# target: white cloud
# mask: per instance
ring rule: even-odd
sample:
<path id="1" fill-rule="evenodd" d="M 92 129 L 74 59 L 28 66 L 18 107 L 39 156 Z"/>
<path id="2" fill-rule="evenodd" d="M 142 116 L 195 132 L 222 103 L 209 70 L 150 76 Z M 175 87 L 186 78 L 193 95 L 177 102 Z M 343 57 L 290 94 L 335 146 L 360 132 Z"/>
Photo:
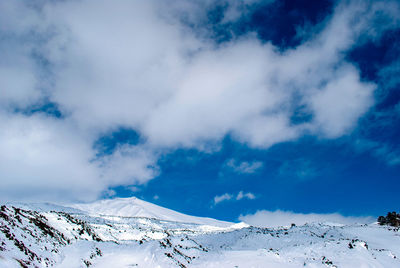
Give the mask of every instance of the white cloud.
<path id="1" fill-rule="evenodd" d="M 372 106 L 373 100 L 370 95 L 376 86 L 372 84 L 360 84 L 358 71 L 354 67 L 346 66 L 341 71 L 337 78 L 323 88 L 323 90 L 316 92 L 310 99 L 310 105 L 315 112 L 315 122 L 322 132 L 329 137 L 336 137 L 340 136 L 353 126 L 354 126 L 358 118 L 366 111 L 365 108 Z M 344 116 L 347 120 L 341 120 Z M 356 102 L 352 101 L 357 98 Z"/>
<path id="2" fill-rule="evenodd" d="M 239 201 L 243 199 L 247 199 L 251 200 L 256 199 L 256 196 L 252 193 L 251 192 L 245 193 L 242 191 L 241 191 L 236 195 L 228 193 L 222 194 L 224 195 L 215 196 L 213 202 L 214 200 L 214 205 L 216 205 L 224 201 Z"/>
<path id="3" fill-rule="evenodd" d="M 214 203 L 215 205 L 219 203 L 224 201 L 231 200 L 233 197 L 233 195 L 226 193 L 224 194 L 219 196 L 215 196 L 214 199 Z"/>
<path id="4" fill-rule="evenodd" d="M 21 2 L 1 1 L 0 6 L 0 36 L 2 36 L 0 44 L 0 106 L 3 108 L 10 106 L 20 106 L 29 105 L 37 101 L 41 94 L 38 88 L 39 84 L 39 80 L 37 76 L 38 70 L 34 60 L 30 57 L 33 47 L 28 41 L 23 43 L 18 39 L 23 37 L 26 32 L 32 31 L 37 24 L 38 20 L 37 15 L 33 12 Z M 7 38 L 7 36 L 14 36 L 14 38 Z"/>
<path id="5" fill-rule="evenodd" d="M 251 225 L 261 227 L 268 227 L 289 226 L 293 223 L 297 225 L 302 225 L 306 223 L 320 222 L 337 223 L 341 224 L 370 223 L 374 222 L 376 220 L 372 217 L 362 217 L 344 216 L 338 213 L 322 214 L 308 213 L 310 214 L 296 213 L 289 211 L 284 211 L 278 210 L 274 211 L 260 210 L 254 214 L 240 215 L 239 220 L 243 221 Z"/>
<path id="6" fill-rule="evenodd" d="M 165 149 L 187 147 L 202 150 L 210 143 L 218 143 L 228 134 L 236 140 L 256 148 L 267 148 L 277 143 L 296 139 L 305 133 L 330 138 L 334 138 L 348 133 L 356 126 L 358 118 L 373 105 L 373 92 L 375 85 L 361 81 L 359 73 L 344 57 L 344 51 L 351 48 L 360 36 L 374 36 L 382 30 L 372 22 L 377 13 L 386 18 L 385 28 L 397 23 L 398 7 L 394 4 L 383 6 L 379 4 L 345 3 L 337 7 L 332 18 L 326 20 L 323 30 L 312 39 L 295 48 L 282 52 L 269 43 L 263 43 L 252 33 L 217 46 L 199 26 L 206 20 L 204 8 L 214 3 L 209 1 L 203 6 L 191 1 L 176 1 L 166 4 L 162 1 L 107 1 L 103 0 L 63 1 L 43 1 L 33 4 L 27 2 L 6 0 L 0 2 L 0 34 L 5 37 L 0 44 L 0 106 L 1 129 L 0 174 L 4 181 L 2 193 L 6 196 L 24 196 L 23 189 L 35 189 L 39 197 L 45 193 L 80 199 L 92 199 L 111 186 L 142 184 L 159 174 L 156 164 L 159 154 Z M 101 134 L 120 126 L 134 129 L 143 136 L 144 144 L 136 146 L 123 146 L 108 156 L 97 156 L 93 144 Z M 15 108 L 26 109 L 43 98 L 52 101 L 60 108 L 65 117 L 57 119 L 44 116 L 12 113 Z M 290 117 L 297 106 L 304 106 L 312 116 L 312 121 L 292 125 Z M 236 164 L 239 172 L 251 173 L 262 165 L 255 162 Z M 239 17 L 234 2 L 228 1 L 231 5 L 224 17 L 228 22 Z M 190 21 L 198 22 L 193 29 L 182 23 L 181 17 L 186 17 Z M 376 32 L 368 31 L 372 23 Z"/>
<path id="7" fill-rule="evenodd" d="M 251 174 L 256 172 L 262 168 L 263 167 L 263 163 L 260 161 L 255 161 L 249 162 L 245 161 L 237 163 L 238 162 L 234 159 L 231 159 L 227 161 L 226 166 L 231 169 L 235 172 L 241 174 Z"/>
<path id="8" fill-rule="evenodd" d="M 256 197 L 253 193 L 249 192 L 247 193 L 243 193 L 243 191 L 240 191 L 236 197 L 236 200 L 248 199 L 252 200 L 256 198 Z"/>
<path id="9" fill-rule="evenodd" d="M 85 137 L 73 134 L 73 128 L 69 123 L 41 116 L 30 116 L 14 115 L 7 117 L 0 115 L 0 124 L 7 127 L 0 128 L 0 166 L 2 181 L 2 195 L 9 196 L 25 189 L 33 193 L 43 195 L 47 192 L 64 192 L 62 196 L 72 197 L 67 192 L 72 192 L 76 195 L 83 194 L 82 198 L 93 198 L 93 194 L 97 192 L 102 184 L 95 181 L 101 176 L 94 163 L 91 163 L 92 153 L 90 146 Z"/>
<path id="10" fill-rule="evenodd" d="M 91 143 L 92 137 L 76 132 L 76 126 L 71 122 L 48 117 L 40 114 L 29 116 L 14 114 L 7 117 L 0 113 L 0 125 L 7 126 L 0 128 L 0 167 L 2 182 L 1 195 L 13 199 L 66 199 L 90 200 L 97 197 L 99 193 L 111 186 L 126 184 L 142 183 L 154 177 L 158 171 L 154 163 L 156 158 L 144 148 L 132 146 L 122 147 L 113 154 L 99 159 L 94 159 L 94 150 Z"/>
<path id="11" fill-rule="evenodd" d="M 157 2 L 152 1 L 139 4 L 124 0 L 116 4 L 105 1 L 62 2 L 48 6 L 48 18 L 66 37 L 48 45 L 49 57 L 59 68 L 57 85 L 51 98 L 70 112 L 73 118 L 86 126 L 106 128 L 112 125 L 124 124 L 138 130 L 155 146 L 170 147 L 184 146 L 201 148 L 205 142 L 218 141 L 231 132 L 236 139 L 255 147 L 268 147 L 279 142 L 295 139 L 305 131 L 337 138 L 353 128 L 357 118 L 371 106 L 373 86 L 360 81 L 358 72 L 344 61 L 340 53 L 353 45 L 360 29 L 352 25 L 352 17 L 359 12 L 360 7 L 340 8 L 320 36 L 299 47 L 282 54 L 277 53 L 274 47 L 268 44 L 262 44 L 252 35 L 215 48 L 211 41 L 201 40 L 175 21 L 166 21 L 157 14 Z M 307 124 L 292 126 L 290 120 L 293 94 L 300 93 L 303 97 L 302 102 L 314 116 L 315 120 Z M 105 35 L 114 37 L 105 39 Z"/>

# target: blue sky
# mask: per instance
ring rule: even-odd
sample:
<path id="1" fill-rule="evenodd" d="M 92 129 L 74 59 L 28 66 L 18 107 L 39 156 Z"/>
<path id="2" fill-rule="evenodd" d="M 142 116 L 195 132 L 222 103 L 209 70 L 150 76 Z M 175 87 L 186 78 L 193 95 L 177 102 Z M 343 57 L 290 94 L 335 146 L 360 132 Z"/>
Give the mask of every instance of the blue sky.
<path id="1" fill-rule="evenodd" d="M 398 208 L 400 179 L 400 79 L 400 7 L 398 1 L 208 1 L 174 0 L 167 5 L 162 1 L 121 1 L 115 2 L 83 0 L 79 1 L 40 1 L 34 4 L 27 1 L 3 1 L 0 5 L 0 106 L 0 173 L 3 185 L 0 194 L 7 200 L 89 201 L 101 198 L 134 196 L 184 213 L 235 221 L 241 215 L 251 215 L 259 211 L 292 211 L 296 213 L 339 213 L 346 216 L 376 216 Z"/>

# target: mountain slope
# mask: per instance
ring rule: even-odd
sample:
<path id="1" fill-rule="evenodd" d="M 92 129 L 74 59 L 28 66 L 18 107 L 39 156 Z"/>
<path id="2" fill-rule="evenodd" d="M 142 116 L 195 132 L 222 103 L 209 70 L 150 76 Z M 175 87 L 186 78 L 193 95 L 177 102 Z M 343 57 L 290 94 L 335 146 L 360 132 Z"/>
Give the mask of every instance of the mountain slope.
<path id="1" fill-rule="evenodd" d="M 68 206 L 87 212 L 92 215 L 102 215 L 126 217 L 142 217 L 163 220 L 187 223 L 192 223 L 222 227 L 228 227 L 234 223 L 220 221 L 210 218 L 196 217 L 187 215 L 165 208 L 156 205 L 139 199 L 135 197 L 130 198 L 119 198 L 97 201 L 92 203 L 80 204 L 72 204 Z"/>
<path id="2" fill-rule="evenodd" d="M 400 235 L 399 228 L 379 226 L 375 224 L 367 225 L 338 226 L 315 223 L 287 228 L 258 228 L 245 225 L 211 226 L 209 219 L 201 219 L 208 225 L 186 222 L 184 223 L 176 220 L 200 219 L 178 213 L 174 213 L 143 201 L 115 199 L 83 206 L 78 203 L 73 210 L 65 207 L 46 205 L 27 205 L 23 208 L 19 208 L 15 205 L 3 205 L 0 209 L 0 267 L 165 267 L 335 267 L 400 267 Z M 100 209 L 99 204 L 104 204 L 100 213 L 95 213 L 96 208 Z M 137 204 L 144 205 L 137 212 Z M 162 219 L 169 216 L 173 221 Z M 37 206 L 42 210 L 32 210 Z M 119 217 L 109 213 L 121 214 Z M 133 215 L 147 217 L 129 217 Z"/>

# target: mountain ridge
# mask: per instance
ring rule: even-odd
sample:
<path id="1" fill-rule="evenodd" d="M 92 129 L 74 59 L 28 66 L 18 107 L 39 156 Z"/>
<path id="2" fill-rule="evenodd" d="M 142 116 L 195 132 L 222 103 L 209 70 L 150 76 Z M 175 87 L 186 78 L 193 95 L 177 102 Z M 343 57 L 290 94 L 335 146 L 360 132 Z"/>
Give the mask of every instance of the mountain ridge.
<path id="1" fill-rule="evenodd" d="M 351 225 L 336 225 L 320 223 L 314 223 L 297 226 L 274 228 L 263 228 L 231 223 L 227 226 L 211 225 L 220 221 L 210 221 L 206 218 L 200 218 L 204 224 L 165 220 L 156 218 L 178 216 L 177 220 L 198 218 L 179 213 L 138 199 L 116 199 L 85 204 L 87 211 L 56 205 L 46 204 L 4 205 L 0 206 L 0 267 L 69 267 L 178 267 L 182 268 L 197 267 L 278 267 L 282 268 L 305 267 L 343 268 L 364 267 L 400 267 L 400 233 L 398 227 L 382 226 L 375 224 Z M 112 215 L 104 215 L 98 212 L 121 213 L 122 216 Z M 134 209 L 124 210 L 125 205 Z M 94 211 L 103 205 L 102 211 Z M 73 206 L 83 208 L 81 203 Z M 151 215 L 156 217 L 137 217 Z"/>
<path id="2" fill-rule="evenodd" d="M 188 215 L 144 201 L 136 197 L 131 197 L 129 198 L 124 198 L 104 199 L 90 203 L 66 204 L 66 206 L 84 211 L 90 214 L 95 215 L 130 217 L 137 217 L 152 218 L 160 220 L 175 221 L 185 223 L 192 223 L 222 227 L 227 227 L 236 223 L 217 220 L 212 218 L 192 216 Z"/>

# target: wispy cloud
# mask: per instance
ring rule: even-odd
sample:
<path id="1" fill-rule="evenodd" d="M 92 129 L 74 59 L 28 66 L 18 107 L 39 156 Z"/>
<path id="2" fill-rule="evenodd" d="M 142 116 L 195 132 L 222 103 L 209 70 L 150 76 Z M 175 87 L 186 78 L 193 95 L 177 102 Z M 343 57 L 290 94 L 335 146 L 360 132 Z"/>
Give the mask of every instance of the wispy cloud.
<path id="1" fill-rule="evenodd" d="M 218 197 L 218 195 L 214 197 L 214 205 L 215 205 L 221 202 L 230 200 L 234 197 L 232 196 L 234 195 L 226 193 L 222 195 L 219 195 Z"/>
<path id="2" fill-rule="evenodd" d="M 400 165 L 400 149 L 395 146 L 388 143 L 366 139 L 357 139 L 354 144 L 356 152 L 370 152 L 374 156 L 384 161 L 387 165 L 391 166 Z"/>
<path id="3" fill-rule="evenodd" d="M 243 191 L 240 191 L 236 197 L 236 200 L 240 200 L 246 198 L 244 199 L 248 199 L 252 200 L 256 198 L 256 197 L 253 193 L 249 192 L 247 193 L 243 193 Z"/>
<path id="4" fill-rule="evenodd" d="M 235 195 L 235 194 L 226 193 L 222 195 L 218 195 L 214 197 L 213 202 L 214 200 L 214 205 L 216 205 L 224 201 L 238 201 L 243 199 L 247 199 L 251 200 L 256 199 L 256 197 L 253 193 L 249 192 L 245 193 L 242 191 L 239 192 L 239 193 Z"/>
<path id="5" fill-rule="evenodd" d="M 234 159 L 231 159 L 226 162 L 226 166 L 232 170 L 233 171 L 240 174 L 250 174 L 254 173 L 258 171 L 263 167 L 263 163 L 260 161 L 256 161 L 246 162 L 248 161 L 238 162 L 238 161 Z"/>

